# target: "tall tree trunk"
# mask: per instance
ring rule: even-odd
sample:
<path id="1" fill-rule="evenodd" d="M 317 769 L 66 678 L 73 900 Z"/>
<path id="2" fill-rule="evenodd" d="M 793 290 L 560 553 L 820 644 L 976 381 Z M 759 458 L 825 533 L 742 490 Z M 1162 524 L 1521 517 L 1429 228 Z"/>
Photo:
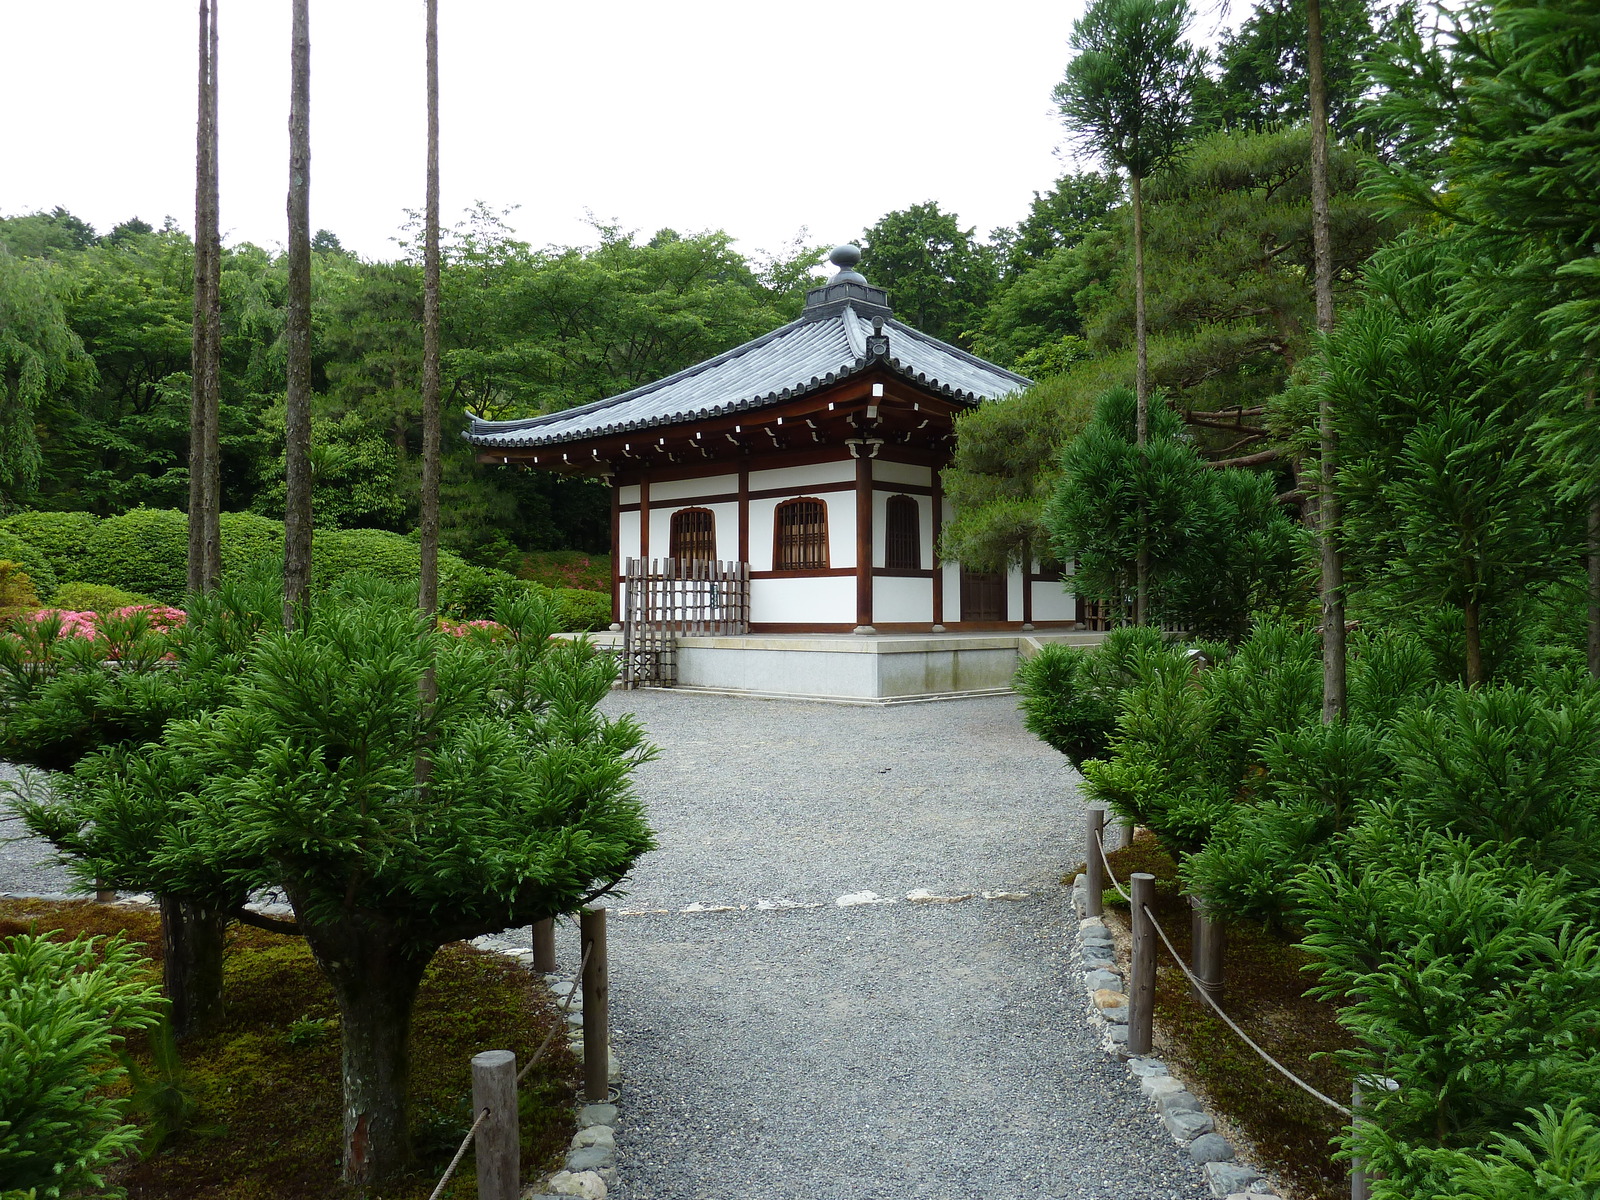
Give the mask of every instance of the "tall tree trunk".
<path id="1" fill-rule="evenodd" d="M 437 0 L 426 0 L 427 157 L 424 244 L 423 353 L 421 391 L 423 435 L 420 510 L 420 537 L 421 571 L 419 602 L 423 613 L 432 614 L 437 610 L 441 455 L 439 334 L 440 330 L 439 165 Z"/>
<path id="2" fill-rule="evenodd" d="M 218 172 L 216 0 L 201 0 L 199 11 L 199 63 L 196 165 L 196 201 L 189 465 L 190 473 L 187 585 L 191 592 L 210 591 L 220 578 L 220 474 L 218 433 L 220 377 L 220 253 Z"/>
<path id="3" fill-rule="evenodd" d="M 163 944 L 163 989 L 171 1005 L 170 1020 L 174 1036 L 180 1039 L 212 1030 L 219 1023 L 223 1009 L 222 984 L 226 915 L 174 896 L 161 896 L 160 907 Z"/>
<path id="4" fill-rule="evenodd" d="M 411 1021 L 418 988 L 435 950 L 407 950 L 401 941 L 384 938 L 383 932 L 352 922 L 313 924 L 299 919 L 308 944 L 333 989 L 341 1020 L 343 1109 L 342 1179 L 348 1184 L 367 1187 L 406 1169 L 414 1158 L 409 1130 L 409 1056 Z M 295 904 L 297 915 L 305 910 L 299 902 Z"/>
<path id="5" fill-rule="evenodd" d="M 1141 465 L 1144 461 L 1148 430 L 1149 381 L 1148 360 L 1145 264 L 1145 241 L 1143 224 L 1142 179 L 1130 171 L 1134 234 L 1135 327 L 1136 349 L 1136 443 L 1139 448 Z M 1140 513 L 1140 546 L 1137 554 L 1136 569 L 1135 623 L 1142 626 L 1147 623 L 1150 556 L 1148 545 L 1147 515 Z"/>
<path id="6" fill-rule="evenodd" d="M 1484 677 L 1482 658 L 1481 623 L 1481 604 L 1477 599 L 1466 601 L 1463 605 L 1465 644 L 1465 662 L 1466 682 L 1469 687 L 1476 687 L 1482 685 Z"/>
<path id="7" fill-rule="evenodd" d="M 310 312 L 311 290 L 309 195 L 310 148 L 309 127 L 310 52 L 308 0 L 294 0 L 291 67 L 290 174 L 288 201 L 288 290 L 285 321 L 287 356 L 286 423 L 285 596 L 284 623 L 291 629 L 310 589 L 312 526 L 310 443 L 311 339 Z"/>
<path id="8" fill-rule="evenodd" d="M 1323 721 L 1329 723 L 1343 718 L 1347 708 L 1344 584 L 1342 550 L 1339 544 L 1341 512 L 1335 489 L 1338 453 L 1337 438 L 1331 403 L 1325 393 L 1319 403 L 1320 462 L 1317 525 L 1320 564 L 1321 621 L 1323 632 Z M 1308 0 L 1308 34 L 1307 45 L 1311 139 L 1312 230 L 1316 316 L 1318 330 L 1325 335 L 1334 328 L 1330 205 L 1328 175 L 1328 125 L 1321 0 Z"/>
<path id="9" fill-rule="evenodd" d="M 1588 611 L 1587 634 L 1587 666 L 1592 677 L 1600 679 L 1600 496 L 1591 499 L 1588 512 L 1587 536 Z M 1588 369 L 1588 384 L 1585 401 L 1586 407 L 1592 413 L 1596 406 L 1595 369 L 1592 360 Z"/>

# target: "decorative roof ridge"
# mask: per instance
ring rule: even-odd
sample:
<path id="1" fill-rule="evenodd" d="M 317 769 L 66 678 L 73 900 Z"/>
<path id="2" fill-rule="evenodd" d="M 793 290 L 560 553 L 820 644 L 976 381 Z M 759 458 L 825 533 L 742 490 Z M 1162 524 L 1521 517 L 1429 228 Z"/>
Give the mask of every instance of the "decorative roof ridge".
<path id="1" fill-rule="evenodd" d="M 895 331 L 908 333 L 917 339 L 937 346 L 969 364 L 1000 374 L 1015 380 L 1025 387 L 1032 386 L 1037 381 L 1009 370 L 899 321 L 891 316 L 885 322 L 885 326 Z"/>

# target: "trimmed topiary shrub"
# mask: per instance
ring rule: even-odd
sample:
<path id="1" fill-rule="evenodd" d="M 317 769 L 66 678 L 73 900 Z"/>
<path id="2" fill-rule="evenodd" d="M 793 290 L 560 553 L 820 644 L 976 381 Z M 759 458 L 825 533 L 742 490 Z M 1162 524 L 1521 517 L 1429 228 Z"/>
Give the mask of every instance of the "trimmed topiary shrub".
<path id="1" fill-rule="evenodd" d="M 284 526 L 282 522 L 263 517 L 253 513 L 222 513 L 219 518 L 222 565 L 224 576 L 237 575 L 260 563 L 280 560 L 284 552 Z"/>
<path id="2" fill-rule="evenodd" d="M 611 598 L 609 594 L 574 588 L 559 588 L 553 590 L 557 600 L 562 632 L 591 632 L 605 629 L 612 623 Z"/>
<path id="3" fill-rule="evenodd" d="M 87 542 L 78 577 L 81 581 L 112 586 L 147 595 L 165 604 L 181 604 L 187 581 L 187 521 L 183 512 L 140 508 L 100 522 Z"/>
<path id="4" fill-rule="evenodd" d="M 63 582 L 81 578 L 78 565 L 84 556 L 89 541 L 100 519 L 86 512 L 63 512 L 23 511 L 0 520 L 0 530 L 13 534 L 36 548 L 47 560 L 58 581 Z"/>
<path id="5" fill-rule="evenodd" d="M 107 613 L 129 606 L 155 604 L 153 598 L 132 593 L 113 586 L 80 582 L 67 582 L 57 587 L 50 597 L 50 605 L 55 608 L 81 612 Z"/>
<path id="6" fill-rule="evenodd" d="M 7 560 L 16 564 L 26 574 L 35 594 L 42 597 L 54 591 L 58 583 L 58 578 L 51 566 L 47 556 L 31 543 L 12 533 L 0 529 L 0 560 Z"/>

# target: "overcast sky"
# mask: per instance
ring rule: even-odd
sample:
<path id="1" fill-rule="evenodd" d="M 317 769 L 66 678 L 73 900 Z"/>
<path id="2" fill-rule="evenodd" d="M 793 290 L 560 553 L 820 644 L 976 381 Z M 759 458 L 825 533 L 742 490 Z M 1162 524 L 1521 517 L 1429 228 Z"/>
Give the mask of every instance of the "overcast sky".
<path id="1" fill-rule="evenodd" d="M 1064 133 L 1049 98 L 1068 58 L 1067 38 L 1084 0 L 760 4 L 697 0 L 550 5 L 508 0 L 441 0 L 442 190 L 447 225 L 475 200 L 509 208 L 514 229 L 534 245 L 592 242 L 586 212 L 634 230 L 725 228 L 746 251 L 781 250 L 806 228 L 816 244 L 852 239 L 885 212 L 933 198 L 981 233 L 1021 218 L 1032 194 L 1062 173 Z M 0 175 L 0 215 L 63 205 L 103 231 L 134 214 L 157 225 L 165 215 L 192 229 L 197 4 L 163 0 L 0 0 L 0 110 L 8 114 Z M 312 0 L 312 222 L 367 258 L 392 257 L 405 209 L 422 207 L 424 151 L 422 0 Z M 220 0 L 221 219 L 226 241 L 280 246 L 286 233 L 289 0 Z"/>

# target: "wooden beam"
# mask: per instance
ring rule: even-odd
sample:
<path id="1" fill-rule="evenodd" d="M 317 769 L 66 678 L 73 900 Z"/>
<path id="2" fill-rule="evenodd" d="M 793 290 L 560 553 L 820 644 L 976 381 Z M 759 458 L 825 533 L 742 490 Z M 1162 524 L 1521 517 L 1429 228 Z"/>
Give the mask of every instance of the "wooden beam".
<path id="1" fill-rule="evenodd" d="M 935 626 L 943 626 L 944 577 L 939 548 L 939 542 L 942 530 L 942 513 L 943 499 L 942 478 L 939 468 L 933 470 L 932 507 L 932 534 L 933 548 L 932 559 L 934 571 L 932 603 L 932 619 Z"/>
<path id="2" fill-rule="evenodd" d="M 740 460 L 738 475 L 738 524 L 737 561 L 748 564 L 750 560 L 750 545 L 749 512 L 750 495 L 749 482 L 749 461 L 747 456 Z"/>
<path id="3" fill-rule="evenodd" d="M 866 453 L 867 447 L 862 445 L 856 461 L 856 526 L 857 632 L 872 631 L 873 609 L 873 481 L 872 458 Z"/>
<path id="4" fill-rule="evenodd" d="M 648 473 L 640 477 L 640 557 L 647 560 L 650 556 L 650 481 Z"/>

